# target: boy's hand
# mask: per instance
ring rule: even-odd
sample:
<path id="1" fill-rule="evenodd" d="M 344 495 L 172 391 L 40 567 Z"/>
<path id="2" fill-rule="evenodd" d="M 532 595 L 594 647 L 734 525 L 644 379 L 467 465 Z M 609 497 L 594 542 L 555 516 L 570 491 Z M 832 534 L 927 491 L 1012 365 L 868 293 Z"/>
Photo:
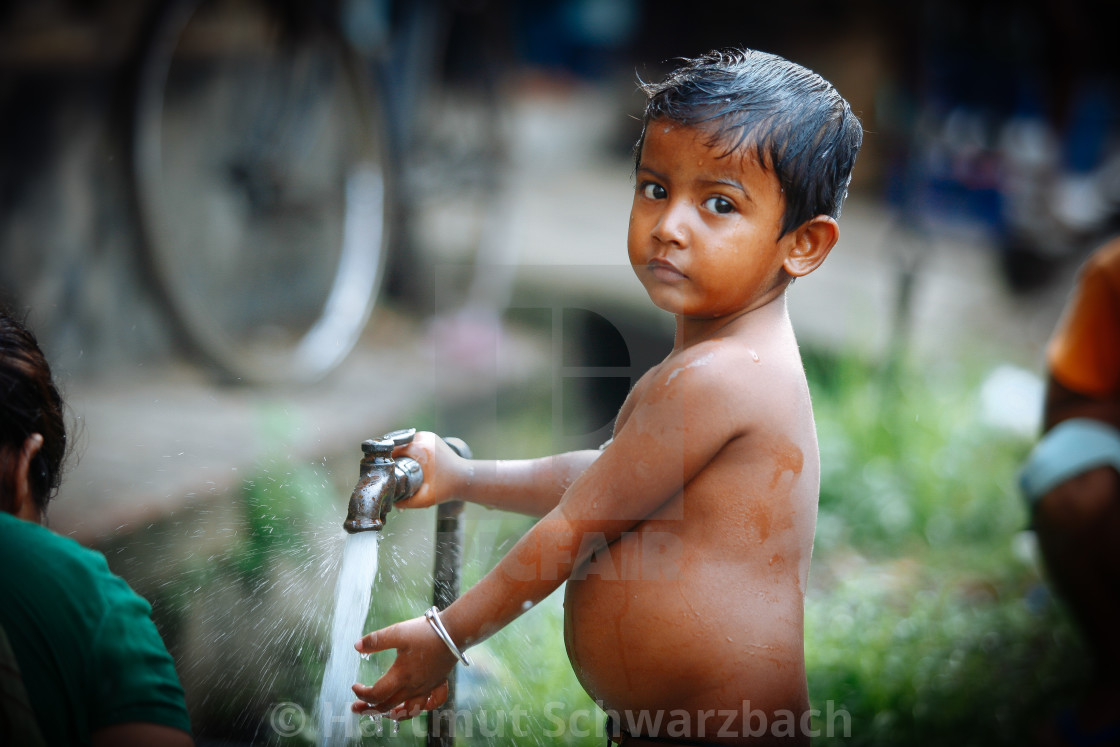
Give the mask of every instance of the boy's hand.
<path id="1" fill-rule="evenodd" d="M 448 697 L 447 677 L 457 660 L 423 618 L 418 617 L 367 634 L 354 646 L 359 653 L 370 653 L 392 649 L 397 649 L 396 659 L 386 674 L 371 686 L 356 684 L 351 689 L 360 700 L 351 705 L 354 712 L 386 714 L 395 720 L 407 719 L 442 705 Z"/>
<path id="2" fill-rule="evenodd" d="M 464 485 L 469 481 L 470 470 L 468 461 L 461 457 L 436 434 L 429 432 L 417 432 L 411 443 L 397 448 L 394 452 L 394 457 L 406 456 L 416 460 L 423 470 L 423 481 L 420 488 L 413 496 L 395 503 L 394 507 L 407 508 L 421 508 L 430 507 L 454 499 L 460 495 Z"/>

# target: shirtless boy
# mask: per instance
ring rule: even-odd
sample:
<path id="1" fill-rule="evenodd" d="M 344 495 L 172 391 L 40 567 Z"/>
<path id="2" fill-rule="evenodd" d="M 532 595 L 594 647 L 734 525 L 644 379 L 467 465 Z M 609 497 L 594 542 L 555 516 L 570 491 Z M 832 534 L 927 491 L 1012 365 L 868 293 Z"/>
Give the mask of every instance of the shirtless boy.
<path id="1" fill-rule="evenodd" d="M 689 60 L 662 83 L 644 85 L 647 97 L 628 235 L 629 260 L 654 304 L 676 316 L 675 346 L 665 359 L 638 380 L 618 414 L 612 440 L 604 448 L 524 461 L 470 461 L 459 458 L 434 435 L 423 433 L 399 452 L 420 460 L 427 480 L 403 508 L 426 507 L 454 498 L 542 517 L 491 572 L 439 615 L 454 645 L 463 651 L 499 630 L 565 582 L 565 645 L 580 683 L 613 718 L 623 744 L 807 743 L 809 705 L 803 654 L 803 608 L 818 502 L 819 458 L 810 397 L 786 305 L 786 286 L 820 266 L 838 239 L 837 218 L 863 133 L 845 100 L 820 76 L 771 54 L 735 50 Z M 361 653 L 397 649 L 394 665 L 373 686 L 355 685 L 356 709 L 406 718 L 442 704 L 455 655 L 422 616 L 370 633 L 356 645 Z M 760 714 L 784 728 L 759 734 Z"/>

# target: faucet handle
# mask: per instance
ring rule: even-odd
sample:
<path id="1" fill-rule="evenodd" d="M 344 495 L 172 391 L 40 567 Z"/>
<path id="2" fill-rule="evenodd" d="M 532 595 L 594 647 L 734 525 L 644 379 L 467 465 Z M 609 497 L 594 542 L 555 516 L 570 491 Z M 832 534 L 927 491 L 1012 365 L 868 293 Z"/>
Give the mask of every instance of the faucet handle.
<path id="1" fill-rule="evenodd" d="M 394 448 L 411 443 L 416 433 L 416 428 L 409 428 L 392 431 L 376 439 L 366 439 L 361 446 L 364 454 L 380 457 L 391 458 Z"/>
<path id="2" fill-rule="evenodd" d="M 402 446 L 411 443 L 417 431 L 415 428 L 407 428 L 392 431 L 382 436 L 382 440 L 391 440 L 395 447 Z"/>

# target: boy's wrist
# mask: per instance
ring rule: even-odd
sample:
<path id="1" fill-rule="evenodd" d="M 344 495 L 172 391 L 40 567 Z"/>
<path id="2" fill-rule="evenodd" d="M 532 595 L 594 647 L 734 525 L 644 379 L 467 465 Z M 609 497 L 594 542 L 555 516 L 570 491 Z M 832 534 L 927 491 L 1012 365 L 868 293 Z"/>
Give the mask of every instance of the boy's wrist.
<path id="1" fill-rule="evenodd" d="M 458 661 L 459 661 L 465 666 L 470 666 L 472 662 L 463 649 L 457 645 L 447 629 L 445 627 L 440 616 L 438 608 L 433 606 L 423 614 L 432 629 Z"/>
<path id="2" fill-rule="evenodd" d="M 437 612 L 440 624 L 458 651 L 464 653 L 476 642 L 467 629 L 462 616 L 462 604 L 458 604 L 458 599 L 446 608 Z"/>

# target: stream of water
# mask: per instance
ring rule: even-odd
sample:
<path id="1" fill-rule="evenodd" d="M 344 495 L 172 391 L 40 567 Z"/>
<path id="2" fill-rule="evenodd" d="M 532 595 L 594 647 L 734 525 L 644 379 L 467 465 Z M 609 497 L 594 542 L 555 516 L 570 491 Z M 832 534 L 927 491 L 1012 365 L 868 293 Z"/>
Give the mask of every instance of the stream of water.
<path id="1" fill-rule="evenodd" d="M 334 614 L 331 627 L 330 652 L 317 705 L 320 745 L 345 745 L 349 739 L 358 736 L 358 716 L 350 711 L 350 705 L 356 698 L 350 687 L 357 681 L 361 657 L 353 646 L 365 632 L 363 628 L 370 606 L 373 582 L 377 573 L 380 532 L 367 531 L 347 535 L 335 591 Z"/>

